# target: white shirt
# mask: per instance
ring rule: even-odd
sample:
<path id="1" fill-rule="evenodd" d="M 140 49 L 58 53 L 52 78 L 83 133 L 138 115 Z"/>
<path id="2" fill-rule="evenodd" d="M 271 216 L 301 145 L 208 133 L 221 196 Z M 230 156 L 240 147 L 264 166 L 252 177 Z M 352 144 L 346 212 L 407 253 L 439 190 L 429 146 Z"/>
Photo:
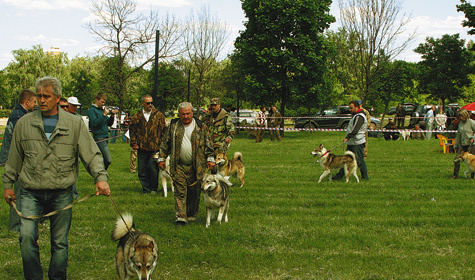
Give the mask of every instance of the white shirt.
<path id="1" fill-rule="evenodd" d="M 185 164 L 190 164 L 193 162 L 192 157 L 192 153 L 193 153 L 192 149 L 191 136 L 196 124 L 194 118 L 191 123 L 187 126 L 185 126 L 185 130 L 181 146 L 180 155 L 180 162 L 184 163 Z"/>
<path id="2" fill-rule="evenodd" d="M 148 122 L 151 114 L 151 109 L 148 113 L 144 110 L 143 109 L 143 113 L 146 121 Z"/>

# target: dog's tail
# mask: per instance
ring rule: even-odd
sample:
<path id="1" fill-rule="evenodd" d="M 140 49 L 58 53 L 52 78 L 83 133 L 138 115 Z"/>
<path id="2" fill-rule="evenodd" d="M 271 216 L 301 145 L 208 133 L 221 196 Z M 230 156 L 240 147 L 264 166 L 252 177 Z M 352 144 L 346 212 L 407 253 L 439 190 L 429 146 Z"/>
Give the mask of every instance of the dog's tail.
<path id="1" fill-rule="evenodd" d="M 344 154 L 349 156 L 352 157 L 353 160 L 356 164 L 357 162 L 356 157 L 354 153 L 351 151 L 347 150 Z"/>
<path id="2" fill-rule="evenodd" d="M 238 152 L 235 152 L 234 155 L 233 159 L 236 160 L 240 160 L 242 163 L 242 153 Z"/>
<path id="3" fill-rule="evenodd" d="M 111 237 L 113 241 L 117 241 L 119 240 L 127 234 L 129 233 L 129 229 L 134 232 L 134 226 L 133 216 L 129 213 L 125 213 L 123 216 L 125 223 L 124 222 L 120 216 L 116 221 L 114 229 L 112 232 L 112 236 Z"/>

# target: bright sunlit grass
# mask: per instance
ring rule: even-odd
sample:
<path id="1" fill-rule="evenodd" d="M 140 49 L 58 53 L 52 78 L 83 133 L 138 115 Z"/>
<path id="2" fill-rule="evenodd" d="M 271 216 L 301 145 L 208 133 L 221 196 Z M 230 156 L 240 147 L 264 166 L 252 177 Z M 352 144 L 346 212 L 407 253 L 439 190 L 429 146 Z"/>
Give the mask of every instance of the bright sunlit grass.
<path id="1" fill-rule="evenodd" d="M 349 183 L 324 181 L 316 183 L 323 170 L 309 152 L 322 142 L 328 149 L 341 143 L 344 135 L 340 132 L 288 132 L 281 142 L 270 142 L 267 132 L 261 144 L 247 138 L 245 131 L 237 136 L 230 147 L 229 157 L 236 151 L 242 152 L 246 170 L 244 188 L 232 187 L 230 197 L 229 223 L 219 226 L 214 220 L 209 229 L 205 228 L 205 208 L 202 202 L 197 222 L 175 229 L 173 196 L 169 189 L 169 197 L 142 195 L 137 175 L 129 173 L 129 148 L 126 143 L 108 144 L 114 159 L 109 169 L 112 197 L 121 211 L 133 213 L 137 228 L 153 235 L 159 241 L 160 259 L 153 279 L 436 279 L 471 279 L 474 274 L 475 203 L 474 181 L 463 178 L 464 164 L 460 171 L 461 179 L 452 180 L 454 154 L 438 153 L 438 140 L 420 141 L 386 141 L 382 138 L 370 138 L 367 163 L 370 181 L 357 184 L 353 177 Z M 117 243 L 111 242 L 110 233 L 118 215 L 107 197 L 100 196 L 74 206 L 72 228 L 69 236 L 70 248 L 68 279 L 117 279 L 114 256 Z M 8 231 L 8 206 L 3 202 L 0 211 L 0 279 L 22 279 L 22 268 L 17 234 Z M 42 260 L 46 272 L 49 259 L 49 222 L 40 225 L 40 241 Z M 94 192 L 93 181 L 82 167 L 78 185 L 81 197 Z M 343 153 L 342 147 L 331 152 L 337 154 Z M 238 185 L 238 179 L 231 178 L 232 182 Z"/>

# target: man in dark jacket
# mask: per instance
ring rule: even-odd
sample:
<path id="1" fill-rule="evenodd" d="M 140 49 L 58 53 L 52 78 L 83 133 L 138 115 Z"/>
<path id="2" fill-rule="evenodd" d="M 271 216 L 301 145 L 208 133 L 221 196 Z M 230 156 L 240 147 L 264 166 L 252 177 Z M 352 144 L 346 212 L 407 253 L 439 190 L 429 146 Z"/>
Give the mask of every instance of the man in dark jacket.
<path id="1" fill-rule="evenodd" d="M 0 153 L 0 165 L 3 166 L 7 160 L 11 143 L 14 128 L 18 120 L 34 108 L 37 104 L 36 97 L 36 93 L 28 89 L 24 89 L 19 94 L 18 103 L 15 108 L 12 112 L 7 122 L 6 128 L 4 133 L 4 137 Z M 20 227 L 20 218 L 12 207 L 10 207 L 9 224 L 9 229 L 13 231 L 19 231 Z M 17 207 L 20 208 L 21 206 L 20 196 L 21 186 L 19 181 L 16 181 L 14 187 L 14 193 L 17 198 Z"/>
<path id="2" fill-rule="evenodd" d="M 90 108 L 88 112 L 89 122 L 89 127 L 92 133 L 97 145 L 103 156 L 104 165 L 106 170 L 112 162 L 112 158 L 110 153 L 108 149 L 108 139 L 109 137 L 108 126 L 112 125 L 114 118 L 114 114 L 118 111 L 112 111 L 110 117 L 108 116 L 109 112 L 108 107 L 104 108 L 105 103 L 107 99 L 106 94 L 102 93 L 99 93 L 96 98 L 95 102 Z"/>
<path id="3" fill-rule="evenodd" d="M 404 128 L 404 124 L 406 112 L 403 106 L 399 103 L 397 107 L 396 108 L 396 114 L 395 116 L 396 120 L 396 124 L 397 128 Z"/>
<path id="4" fill-rule="evenodd" d="M 159 151 L 162 138 L 166 131 L 166 124 L 164 115 L 153 106 L 153 98 L 149 95 L 144 95 L 141 99 L 142 109 L 132 116 L 130 126 L 130 146 L 135 150 L 137 150 L 138 160 L 138 176 L 143 189 L 143 193 L 156 193 L 158 186 L 158 164 L 152 157 Z"/>

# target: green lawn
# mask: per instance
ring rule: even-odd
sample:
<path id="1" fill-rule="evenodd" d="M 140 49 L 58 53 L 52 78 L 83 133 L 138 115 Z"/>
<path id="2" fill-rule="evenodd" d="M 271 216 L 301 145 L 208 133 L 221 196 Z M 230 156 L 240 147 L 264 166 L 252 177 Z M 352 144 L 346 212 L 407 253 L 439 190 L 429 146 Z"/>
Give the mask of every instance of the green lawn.
<path id="1" fill-rule="evenodd" d="M 475 273 L 474 252 L 475 218 L 474 181 L 464 178 L 452 180 L 454 154 L 438 153 L 438 140 L 420 141 L 386 141 L 382 138 L 370 138 L 368 165 L 370 181 L 357 184 L 352 176 L 350 183 L 325 181 L 316 183 L 323 170 L 309 153 L 321 142 L 328 148 L 338 145 L 344 137 L 343 132 L 287 132 L 282 142 L 270 142 L 267 132 L 261 144 L 247 138 L 245 132 L 237 135 L 230 148 L 229 157 L 236 151 L 242 152 L 246 168 L 246 186 L 231 188 L 229 223 L 218 226 L 214 220 L 209 229 L 205 228 L 205 209 L 202 201 L 198 221 L 183 228 L 174 228 L 174 198 L 169 189 L 169 197 L 142 195 L 137 175 L 129 173 L 129 147 L 121 142 L 109 146 L 113 157 L 113 162 L 109 170 L 113 198 L 122 212 L 129 212 L 134 215 L 137 228 L 155 236 L 159 243 L 160 259 L 153 279 L 458 279 L 471 279 Z M 110 232 L 118 215 L 107 197 L 100 196 L 76 205 L 70 235 L 69 279 L 117 279 L 114 256 L 116 245 L 110 238 Z M 8 207 L 2 202 L 0 212 L 0 279 L 22 279 L 22 268 L 17 234 L 7 231 Z M 40 244 L 43 263 L 46 269 L 49 259 L 49 227 L 47 221 L 40 226 Z M 93 181 L 82 168 L 78 186 L 81 196 L 93 193 Z M 233 177 L 231 181 L 238 185 L 239 181 Z M 343 149 L 339 148 L 333 153 L 342 153 Z M 462 164 L 461 177 L 465 168 Z"/>

